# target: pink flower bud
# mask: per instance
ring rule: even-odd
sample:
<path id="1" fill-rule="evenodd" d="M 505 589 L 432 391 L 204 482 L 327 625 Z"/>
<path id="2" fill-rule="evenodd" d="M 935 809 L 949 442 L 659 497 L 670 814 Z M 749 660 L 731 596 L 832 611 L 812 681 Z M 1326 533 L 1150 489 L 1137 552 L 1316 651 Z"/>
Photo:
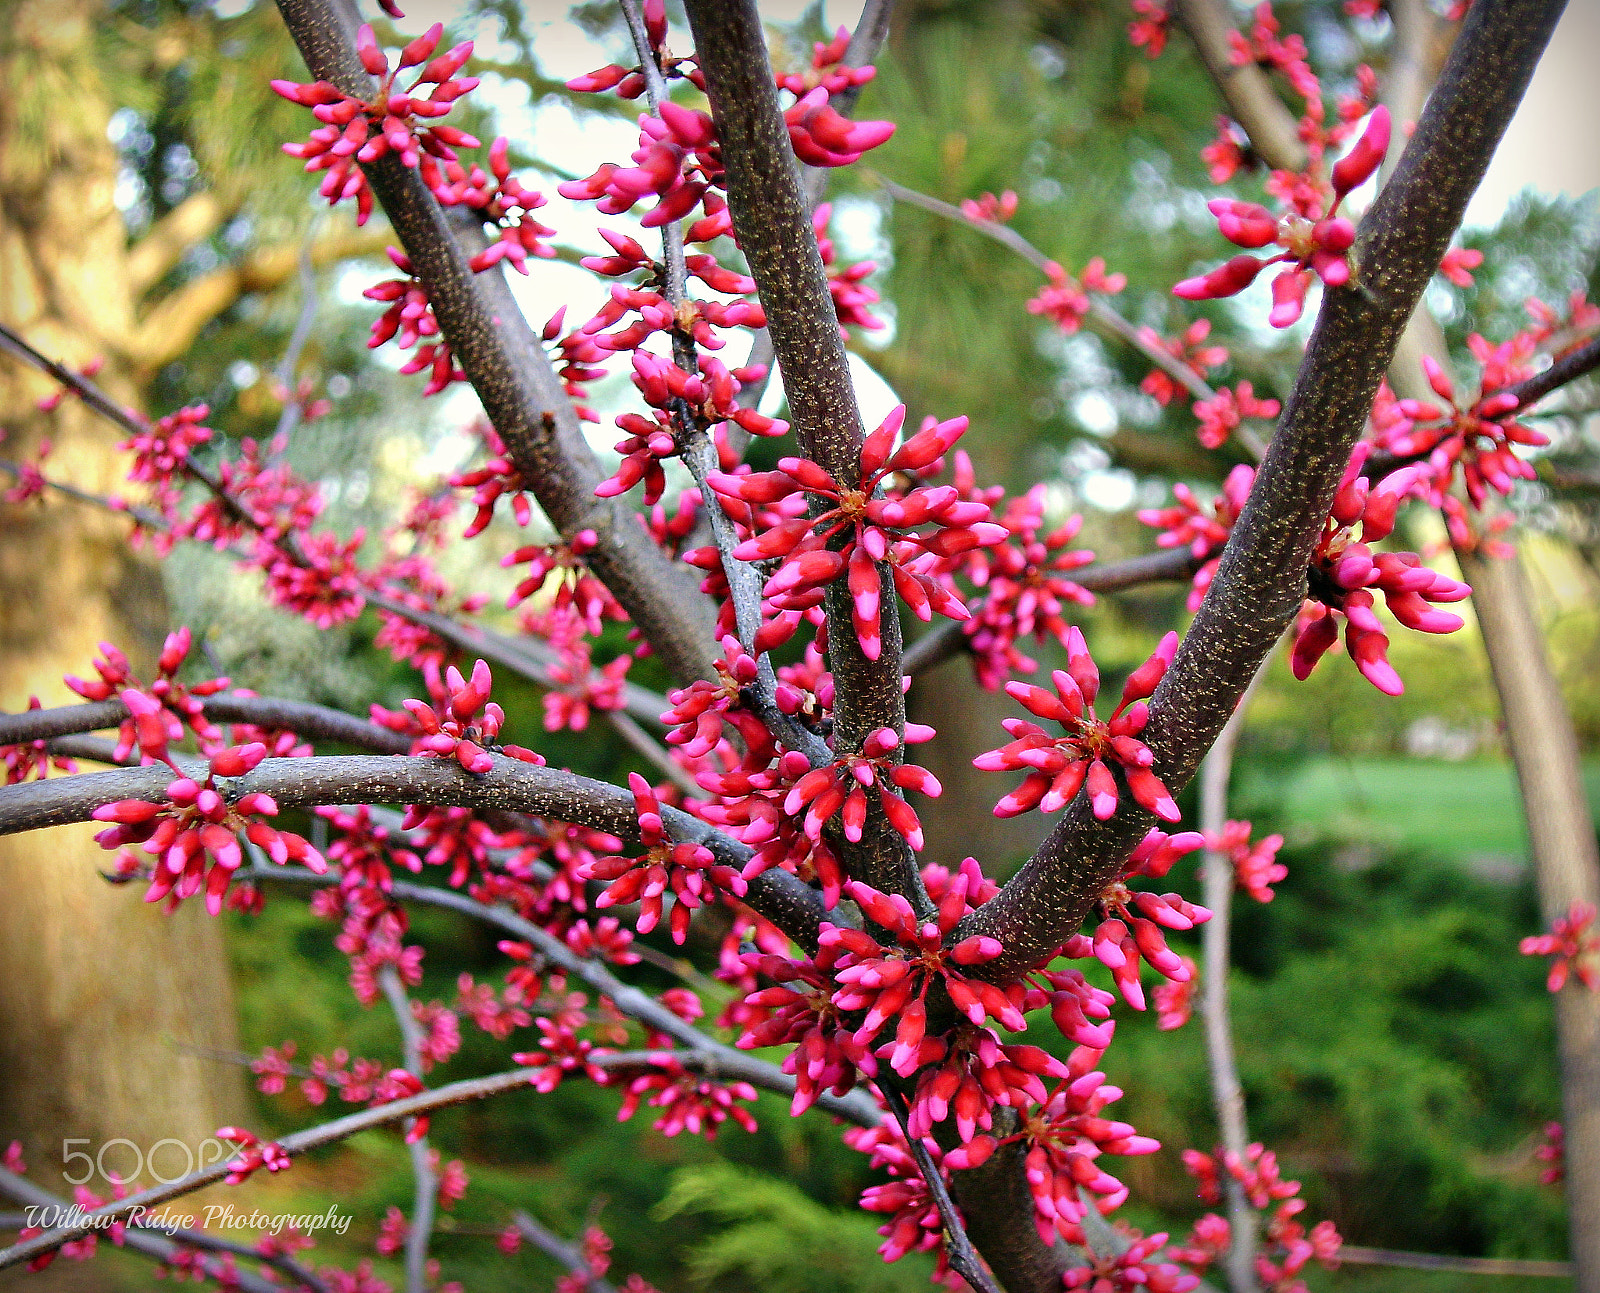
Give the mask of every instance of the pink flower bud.
<path id="1" fill-rule="evenodd" d="M 1341 196 L 1364 182 L 1379 168 L 1388 150 L 1391 132 L 1391 118 L 1387 107 L 1380 105 L 1373 111 L 1366 130 L 1348 155 L 1335 164 L 1332 173 L 1332 183 L 1335 193 Z"/>

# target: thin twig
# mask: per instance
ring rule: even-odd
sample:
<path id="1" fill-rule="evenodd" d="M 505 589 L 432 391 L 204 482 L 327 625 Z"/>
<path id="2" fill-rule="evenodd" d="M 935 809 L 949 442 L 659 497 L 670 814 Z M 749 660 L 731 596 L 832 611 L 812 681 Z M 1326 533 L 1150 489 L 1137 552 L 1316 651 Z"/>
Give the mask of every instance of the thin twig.
<path id="1" fill-rule="evenodd" d="M 913 1136 L 909 1130 L 909 1115 L 904 1099 L 891 1086 L 883 1085 L 880 1090 L 894 1115 L 930 1196 L 934 1202 L 945 1230 L 946 1252 L 950 1267 L 978 1293 L 1002 1293 L 969 1240 L 960 1213 L 951 1197 L 940 1168 L 920 1137 Z"/>
<path id="2" fill-rule="evenodd" d="M 438 612 L 412 607 L 403 597 L 376 590 L 362 590 L 364 602 L 426 629 L 459 649 L 472 650 L 549 690 L 559 688 L 536 642 L 519 643 L 479 626 L 464 624 Z M 148 424 L 110 399 L 94 383 L 50 359 L 0 323 L 0 345 L 69 386 L 88 405 L 132 433 L 140 433 Z M 698 789 L 663 747 L 636 728 L 627 731 L 613 716 L 616 711 L 601 711 L 629 742 L 685 790 L 693 793 Z M 208 489 L 239 523 L 259 532 L 255 519 L 218 478 L 204 469 L 191 455 L 184 456 L 181 470 Z M 166 520 L 147 511 L 114 506 L 110 500 L 49 479 L 44 484 L 78 500 L 130 515 L 146 528 L 167 530 Z M 659 727 L 661 714 L 669 707 L 664 697 L 633 684 L 624 684 L 625 707 L 636 717 Z M 274 546 L 285 558 L 302 567 L 307 562 L 291 538 L 274 540 Z M 21 470 L 2 462 L 0 466 L 19 476 Z"/>
<path id="3" fill-rule="evenodd" d="M 488 1076 L 460 1081 L 394 1102 L 360 1111 L 283 1137 L 276 1142 L 290 1157 L 342 1140 L 363 1131 L 527 1086 L 540 1076 L 539 1069 L 521 1068 Z M 0 1270 L 22 1263 L 142 1209 L 149 1209 L 222 1180 L 231 1171 L 227 1162 L 219 1162 L 168 1183 L 162 1183 L 86 1212 L 69 1225 L 54 1228 L 0 1251 Z"/>
<path id="4" fill-rule="evenodd" d="M 527 1241 L 584 1279 L 589 1293 L 615 1293 L 615 1287 L 600 1276 L 595 1275 L 576 1245 L 563 1240 L 538 1222 L 525 1211 L 517 1210 L 512 1219 L 517 1232 Z"/>
<path id="5" fill-rule="evenodd" d="M 1244 1095 L 1236 1061 L 1229 1003 L 1230 927 L 1234 872 L 1229 856 L 1210 848 L 1204 853 L 1202 902 L 1212 913 L 1202 932 L 1203 1020 L 1215 1111 L 1223 1147 L 1243 1161 L 1249 1139 Z M 1200 772 L 1200 828 L 1209 840 L 1220 837 L 1227 819 L 1229 785 L 1234 757 L 1248 706 L 1271 661 L 1268 655 L 1203 762 Z M 1229 1172 L 1223 1181 L 1229 1209 L 1230 1243 L 1224 1260 L 1231 1293 L 1258 1293 L 1255 1258 L 1259 1218 L 1239 1181 Z"/>
<path id="6" fill-rule="evenodd" d="M 428 1252 L 434 1221 L 438 1184 L 429 1160 L 429 1148 L 426 1136 L 412 1136 L 408 1126 L 408 1146 L 414 1181 L 414 1202 L 405 1242 L 406 1293 L 426 1293 Z M 410 999 L 394 965 L 384 965 L 379 974 L 379 985 L 394 1015 L 401 1035 L 404 1064 L 407 1071 L 421 1080 L 423 1074 L 421 1050 L 422 1033 L 412 1011 Z"/>

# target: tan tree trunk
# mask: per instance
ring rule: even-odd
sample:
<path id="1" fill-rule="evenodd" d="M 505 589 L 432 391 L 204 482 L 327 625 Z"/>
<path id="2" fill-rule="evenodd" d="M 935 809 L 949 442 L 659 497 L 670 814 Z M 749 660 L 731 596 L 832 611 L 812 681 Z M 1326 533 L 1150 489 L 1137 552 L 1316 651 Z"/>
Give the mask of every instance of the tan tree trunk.
<path id="1" fill-rule="evenodd" d="M 219 1125 L 240 1119 L 244 1088 L 240 1071 L 192 1049 L 236 1045 L 233 999 L 220 927 L 193 903 L 169 917 L 142 904 L 140 886 L 112 887 L 98 873 L 110 860 L 81 826 L 0 839 L 0 1144 L 22 1139 L 35 1180 L 61 1194 L 64 1141 L 94 1158 L 109 1140 L 124 1138 L 145 1154 L 165 1137 L 197 1149 Z M 105 135 L 109 111 L 91 60 L 92 24 L 104 19 L 90 0 L 7 0 L 0 8 L 0 270 L 0 316 L 46 352 L 74 364 L 105 356 L 100 380 L 118 398 L 138 403 L 130 365 L 117 340 L 130 335 L 136 304 L 127 266 L 126 230 L 113 198 L 118 160 Z M 89 674 L 99 640 L 117 642 L 148 678 L 167 614 L 158 572 L 127 549 L 127 522 L 104 511 L 56 497 L 0 507 L 0 707 L 17 709 L 35 693 L 47 705 L 73 700 L 60 681 L 64 673 Z M 115 431 L 74 401 L 43 415 L 34 403 L 51 390 L 47 381 L 0 356 L 0 457 L 31 458 L 42 436 L 53 440 L 48 474 L 100 494 L 117 492 L 122 473 Z M 183 1167 L 184 1153 L 170 1144 L 162 1149 L 154 1171 L 170 1177 Z M 107 1170 L 131 1171 L 133 1149 L 118 1145 L 104 1155 Z M 89 1188 L 109 1193 L 97 1174 Z"/>

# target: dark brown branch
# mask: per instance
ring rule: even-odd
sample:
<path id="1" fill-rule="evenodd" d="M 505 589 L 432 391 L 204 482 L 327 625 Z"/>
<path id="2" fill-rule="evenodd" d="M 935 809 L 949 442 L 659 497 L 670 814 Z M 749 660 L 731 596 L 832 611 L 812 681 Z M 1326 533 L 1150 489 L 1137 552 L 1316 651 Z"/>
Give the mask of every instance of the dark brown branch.
<path id="1" fill-rule="evenodd" d="M 1188 580 L 1215 552 L 1196 558 L 1186 547 L 1159 551 L 1120 561 L 1088 567 L 1069 573 L 1068 578 L 1095 594 L 1112 592 L 1149 583 Z M 902 663 L 903 670 L 914 677 L 966 651 L 967 641 L 963 622 L 943 621 L 938 627 L 922 635 L 907 648 Z"/>
<path id="2" fill-rule="evenodd" d="M 331 708 L 306 702 L 224 693 L 200 699 L 206 716 L 216 722 L 247 724 L 291 731 L 311 739 L 334 741 L 376 754 L 409 754 L 411 738 Z M 101 730 L 117 726 L 130 715 L 121 699 L 0 715 L 0 746 Z"/>
<path id="3" fill-rule="evenodd" d="M 1357 268 L 1350 287 L 1327 291 L 1290 399 L 1206 599 L 1153 701 L 1145 740 L 1155 756 L 1154 770 L 1174 793 L 1187 784 L 1256 670 L 1304 599 L 1305 571 L 1343 471 L 1396 345 L 1522 95 L 1562 7 L 1559 0 L 1477 0 L 1396 172 L 1364 219 L 1352 254 Z M 1105 823 L 1094 819 L 1083 797 L 1069 806 L 1061 823 L 1002 893 L 963 923 L 956 936 L 982 932 L 999 938 L 1006 952 L 982 969 L 998 977 L 1014 977 L 1050 953 L 1074 931 L 1153 819 L 1124 796 L 1124 808 Z"/>
<path id="4" fill-rule="evenodd" d="M 668 559 L 628 509 L 593 495 L 603 476 L 553 366 L 516 304 L 500 269 L 474 276 L 442 210 L 419 174 L 391 153 L 363 169 L 427 292 L 439 325 L 515 463 L 553 525 L 566 540 L 589 528 L 600 540 L 584 559 L 623 605 L 673 675 L 683 682 L 707 675 L 713 653 L 713 610 L 684 567 Z M 354 32 L 345 26 L 352 14 L 335 0 L 280 0 L 279 11 L 313 75 L 365 100 L 374 88 L 354 53 Z"/>
<path id="5" fill-rule="evenodd" d="M 780 108 L 759 15 L 752 0 L 688 0 L 687 9 L 723 151 L 730 212 L 764 308 L 801 452 L 847 489 L 858 482 L 864 432 L 827 279 Z M 827 589 L 829 663 L 835 679 L 834 748 L 838 756 L 859 753 L 869 733 L 880 728 L 904 730 L 899 605 L 887 567 L 880 567 L 882 650 L 877 661 L 865 658 L 852 623 L 850 593 L 841 579 Z M 930 910 L 914 856 L 873 801 L 861 843 L 845 846 L 845 865 L 852 875 L 882 890 L 902 893 L 921 909 Z"/>
<path id="6" fill-rule="evenodd" d="M 271 794 L 280 807 L 303 808 L 319 805 L 357 803 L 420 803 L 504 810 L 583 824 L 637 843 L 640 828 L 630 792 L 567 772 L 496 757 L 494 770 L 480 776 L 469 775 L 448 759 L 360 756 L 267 759 L 248 775 L 229 783 L 235 796 L 255 790 Z M 97 806 L 126 798 L 163 802 L 172 770 L 158 766 L 112 770 L 0 787 L 0 835 L 89 820 Z M 770 870 L 751 881 L 747 904 L 805 946 L 815 947 L 819 924 L 825 915 L 819 894 L 785 871 Z M 703 844 L 722 862 L 739 869 L 751 857 L 751 849 L 679 810 L 664 806 L 663 814 L 673 838 Z"/>

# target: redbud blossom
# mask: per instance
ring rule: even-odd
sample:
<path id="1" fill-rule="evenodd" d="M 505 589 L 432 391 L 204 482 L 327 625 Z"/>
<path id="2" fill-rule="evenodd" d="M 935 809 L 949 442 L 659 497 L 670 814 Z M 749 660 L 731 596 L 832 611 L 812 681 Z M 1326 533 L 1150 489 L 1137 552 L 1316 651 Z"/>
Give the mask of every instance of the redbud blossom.
<path id="1" fill-rule="evenodd" d="M 967 912 L 968 876 L 959 874 L 941 902 L 936 918 L 920 922 L 903 895 L 881 893 L 858 881 L 847 882 L 844 892 L 860 906 L 867 919 L 892 934 L 898 946 L 887 949 L 866 932 L 823 922 L 819 945 L 838 951 L 833 1004 L 844 1012 L 865 1011 L 852 1040 L 863 1047 L 873 1043 L 887 1023 L 894 1022 L 893 1040 L 882 1043 L 876 1053 L 904 1077 L 945 1054 L 944 1042 L 926 1035 L 927 993 L 935 981 L 940 981 L 958 1011 L 975 1025 L 992 1016 L 1011 1032 L 1026 1027 L 1019 1006 L 1024 990 L 1016 983 L 1005 989 L 965 976 L 959 967 L 980 964 L 1000 956 L 1002 944 L 988 936 L 974 936 L 946 948 L 943 940 Z"/>
<path id="2" fill-rule="evenodd" d="M 294 860 L 321 874 L 328 867 L 321 855 L 297 834 L 278 831 L 253 818 L 277 815 L 277 803 L 265 793 L 251 792 L 235 798 L 231 790 L 217 785 L 216 778 L 232 779 L 246 775 L 267 756 L 266 746 L 258 743 L 224 749 L 212 755 L 204 783 L 183 775 L 168 784 L 165 804 L 125 799 L 96 808 L 93 819 L 114 824 L 95 837 L 105 850 L 136 843 L 155 859 L 145 900 L 153 903 L 171 895 L 172 906 L 205 888 L 207 912 L 218 915 L 234 872 L 245 860 L 237 835 L 241 834 L 280 866 Z"/>
<path id="3" fill-rule="evenodd" d="M 1187 601 L 1187 609 L 1192 612 L 1198 609 L 1220 563 L 1220 554 L 1247 499 L 1254 481 L 1255 470 L 1247 464 L 1238 464 L 1230 471 L 1219 494 L 1207 505 L 1202 504 L 1189 486 L 1181 482 L 1174 485 L 1175 507 L 1144 509 L 1136 513 L 1139 522 L 1163 529 L 1155 542 L 1163 548 L 1187 546 L 1195 559 L 1206 559 L 1195 574 Z"/>
<path id="4" fill-rule="evenodd" d="M 437 24 L 405 48 L 392 72 L 370 26 L 363 25 L 357 35 L 357 53 L 368 74 L 381 79 L 369 101 L 347 95 L 326 81 L 303 84 L 274 79 L 272 89 L 292 102 L 308 107 L 322 124 L 303 144 L 283 144 L 283 151 L 306 161 L 306 172 L 327 171 L 319 192 L 332 204 L 354 197 L 358 207 L 357 224 L 365 224 L 374 203 L 361 166 L 392 152 L 408 167 L 417 168 L 425 153 L 446 161 L 456 161 L 455 147 L 479 147 L 479 141 L 459 129 L 444 124 L 420 125 L 415 118 L 434 121 L 448 113 L 454 101 L 479 85 L 476 77 L 456 77 L 473 52 L 470 41 L 430 59 L 444 29 Z M 425 63 L 405 92 L 394 87 L 400 71 Z M 424 99 L 419 92 L 430 84 L 433 88 Z"/>
<path id="5" fill-rule="evenodd" d="M 1226 821 L 1220 833 L 1207 834 L 1206 848 L 1225 857 L 1232 866 L 1236 883 L 1257 901 L 1264 903 L 1272 901 L 1274 894 L 1271 885 L 1282 881 L 1288 874 L 1287 867 L 1276 861 L 1276 855 L 1285 840 L 1278 834 L 1270 835 L 1252 844 L 1250 821 Z"/>
<path id="6" fill-rule="evenodd" d="M 1103 821 L 1117 810 L 1119 793 L 1110 765 L 1119 766 L 1137 803 L 1167 822 L 1178 821 L 1179 810 L 1163 784 L 1150 769 L 1154 756 L 1136 737 L 1149 720 L 1146 702 L 1164 676 L 1177 648 L 1177 633 L 1168 633 L 1151 657 L 1129 676 L 1121 698 L 1109 721 L 1098 720 L 1094 708 L 1100 677 L 1079 629 L 1072 627 L 1067 637 L 1068 669 L 1053 671 L 1054 692 L 1023 682 L 1006 683 L 1006 692 L 1038 717 L 1055 721 L 1065 728 L 1068 735 L 1052 737 L 1040 726 L 1022 719 L 1006 719 L 1002 724 L 1015 740 L 973 760 L 974 766 L 986 771 L 1030 769 L 1022 784 L 996 804 L 995 816 L 1010 817 L 1037 807 L 1046 812 L 1058 811 L 1087 784 L 1094 816 Z"/>
<path id="7" fill-rule="evenodd" d="M 1591 991 L 1600 991 L 1600 933 L 1592 929 L 1596 916 L 1596 908 L 1592 903 L 1574 902 L 1567 914 L 1554 920 L 1549 934 L 1524 938 L 1518 946 L 1523 955 L 1544 955 L 1552 958 L 1547 981 L 1548 990 L 1553 993 L 1561 991 L 1570 975 Z"/>
<path id="8" fill-rule="evenodd" d="M 543 757 L 518 747 L 502 747 L 495 742 L 505 718 L 500 705 L 487 701 L 492 689 L 492 676 L 486 661 L 476 661 L 470 682 L 452 665 L 447 671 L 445 682 L 447 697 L 439 708 L 411 698 L 402 703 L 422 731 L 413 752 L 421 756 L 453 757 L 468 773 L 483 774 L 493 770 L 491 749 L 526 762 L 543 765 Z"/>
<path id="9" fill-rule="evenodd" d="M 803 830 L 810 839 L 820 840 L 823 826 L 837 814 L 842 814 L 843 835 L 852 843 L 861 840 L 868 811 L 867 793 L 874 790 L 891 827 L 915 850 L 923 848 L 923 831 L 914 810 L 896 790 L 914 790 L 935 798 L 942 792 L 940 782 L 922 766 L 898 762 L 895 755 L 903 740 L 892 728 L 878 728 L 868 734 L 860 755 L 850 755 L 804 773 L 793 784 L 783 802 L 783 813 L 795 818 L 805 809 Z M 931 739 L 934 730 L 912 726 L 905 738 Z"/>
<path id="10" fill-rule="evenodd" d="M 926 559 L 937 562 L 1008 537 L 1005 528 L 989 523 L 987 505 L 961 502 L 954 487 L 917 487 L 900 497 L 874 497 L 881 482 L 892 473 L 922 471 L 943 456 L 967 430 L 966 417 L 926 425 L 895 451 L 894 440 L 906 413 L 903 405 L 895 409 L 863 442 L 858 482 L 843 486 L 815 462 L 794 457 L 780 459 L 777 471 L 738 476 L 716 471 L 707 476 L 711 488 L 739 509 L 737 517 L 752 515 L 744 505 L 769 504 L 803 491 L 831 506 L 816 516 L 804 515 L 774 526 L 741 544 L 733 555 L 748 562 L 783 556 L 784 562 L 763 589 L 779 610 L 845 575 L 851 593 L 853 623 L 864 655 L 876 660 L 881 652 L 881 563 L 888 562 L 896 590 L 920 619 L 929 620 L 933 610 L 958 620 L 968 618 L 967 609 L 911 555 L 920 548 Z M 829 542 L 846 533 L 852 534 L 840 547 Z M 932 534 L 918 533 L 918 526 L 934 524 Z"/>
<path id="11" fill-rule="evenodd" d="M 1461 601 L 1470 594 L 1470 587 L 1423 566 L 1417 553 L 1372 552 L 1367 542 L 1385 538 L 1393 529 L 1397 509 L 1422 469 L 1416 465 L 1390 474 L 1373 487 L 1359 472 L 1369 445 L 1358 444 L 1309 569 L 1309 600 L 1303 610 L 1290 657 L 1294 676 L 1304 680 L 1337 637 L 1339 614 L 1346 619 L 1346 646 L 1359 671 L 1378 689 L 1393 696 L 1403 693 L 1404 685 L 1386 658 L 1388 638 L 1375 614 L 1373 590 L 1383 591 L 1389 611 L 1404 625 L 1422 632 L 1449 633 L 1463 626 L 1460 617 L 1432 609 L 1428 603 Z M 1362 540 L 1355 540 L 1354 525 L 1362 526 Z"/>
<path id="12" fill-rule="evenodd" d="M 1297 208 L 1279 217 L 1259 205 L 1228 198 L 1213 199 L 1208 205 L 1225 239 L 1250 250 L 1277 244 L 1285 250 L 1265 259 L 1239 255 L 1206 275 L 1181 281 L 1172 289 L 1175 295 L 1192 300 L 1231 296 L 1245 289 L 1265 266 L 1282 263 L 1287 267 L 1273 280 L 1273 307 L 1268 320 L 1275 327 L 1287 327 L 1299 319 L 1313 271 L 1329 287 L 1341 287 L 1349 281 L 1351 270 L 1348 253 L 1355 240 L 1355 225 L 1336 213 L 1346 193 L 1372 177 L 1387 151 L 1391 120 L 1386 106 L 1374 108 L 1367 128 L 1350 153 L 1333 167 L 1331 179 L 1332 204 L 1324 215 L 1319 213 L 1320 202 L 1308 213 Z"/>
<path id="13" fill-rule="evenodd" d="M 690 841 L 675 842 L 667 835 L 659 801 L 646 779 L 636 773 L 628 774 L 645 854 L 637 858 L 610 856 L 584 863 L 577 871 L 582 879 L 608 881 L 608 886 L 595 905 L 602 908 L 638 901 L 642 907 L 636 927 L 640 933 L 648 933 L 660 922 L 664 896 L 669 889 L 676 899 L 668 923 L 674 942 L 684 943 L 693 910 L 715 899 L 719 888 L 742 898 L 748 885 L 735 868 L 717 862 L 709 849 Z"/>

